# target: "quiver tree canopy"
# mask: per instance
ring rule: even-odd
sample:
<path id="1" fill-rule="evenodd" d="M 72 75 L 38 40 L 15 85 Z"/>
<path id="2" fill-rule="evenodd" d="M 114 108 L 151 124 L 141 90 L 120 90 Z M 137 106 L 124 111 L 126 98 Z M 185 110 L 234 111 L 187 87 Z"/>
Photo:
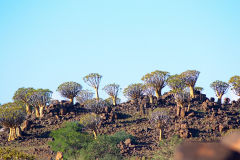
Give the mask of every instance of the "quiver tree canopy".
<path id="1" fill-rule="evenodd" d="M 80 120 L 80 124 L 84 126 L 87 129 L 93 130 L 92 131 L 95 139 L 97 139 L 97 132 L 99 124 L 101 121 L 100 117 L 96 114 L 94 113 L 89 113 L 84 115 L 83 115 Z"/>
<path id="2" fill-rule="evenodd" d="M 232 87 L 233 92 L 238 96 L 240 96 L 240 76 L 234 76 L 230 78 L 229 83 Z"/>
<path id="3" fill-rule="evenodd" d="M 188 70 L 182 73 L 181 74 L 184 79 L 184 80 L 186 84 L 189 88 L 190 90 L 190 94 L 191 98 L 194 98 L 194 87 L 199 76 L 200 72 L 195 70 Z"/>
<path id="4" fill-rule="evenodd" d="M 0 106 L 0 123 L 1 125 L 6 127 L 10 129 L 10 131 L 8 141 L 11 141 L 16 139 L 17 137 L 21 136 L 21 131 L 19 126 L 20 126 L 23 121 L 24 121 L 26 117 L 26 113 L 22 103 L 16 102 L 12 103 L 7 103 Z"/>
<path id="5" fill-rule="evenodd" d="M 180 75 L 176 75 L 178 74 L 174 75 L 173 75 L 168 78 L 167 83 L 169 87 L 170 87 L 172 92 L 175 92 L 182 91 L 186 88 L 186 84 L 184 78 Z"/>
<path id="6" fill-rule="evenodd" d="M 29 116 L 31 113 L 31 106 L 30 108 L 31 102 L 31 97 L 33 93 L 35 90 L 32 88 L 20 88 L 14 93 L 13 100 L 15 101 L 19 101 L 25 105 L 26 107 L 26 111 Z"/>
<path id="7" fill-rule="evenodd" d="M 130 85 L 126 88 L 125 88 L 123 92 L 124 96 L 128 98 L 128 99 L 132 99 L 133 100 L 138 98 L 142 96 L 143 96 L 143 84 L 141 83 L 135 83 L 137 84 L 132 84 Z"/>
<path id="8" fill-rule="evenodd" d="M 167 83 L 166 82 L 169 76 L 169 72 L 162 71 L 156 70 L 156 71 L 149 73 L 142 77 L 142 81 L 143 80 L 145 84 L 147 84 L 151 86 L 155 89 L 155 92 L 158 99 L 161 95 L 161 90 L 165 87 Z"/>
<path id="9" fill-rule="evenodd" d="M 155 90 L 151 85 L 145 84 L 143 86 L 143 91 L 144 95 L 147 95 L 149 97 L 150 103 L 153 103 L 153 98 Z"/>
<path id="10" fill-rule="evenodd" d="M 169 119 L 168 112 L 164 110 L 160 110 L 160 108 L 156 108 L 158 109 L 153 110 L 152 114 L 151 112 L 150 122 L 155 125 L 158 125 L 156 126 L 159 130 L 159 141 L 163 140 L 162 139 L 162 134 L 164 126 L 166 125 Z"/>
<path id="11" fill-rule="evenodd" d="M 94 93 L 89 90 L 81 90 L 78 94 L 76 98 L 77 103 L 78 102 L 82 105 L 84 105 L 86 101 L 93 99 L 93 97 Z"/>
<path id="12" fill-rule="evenodd" d="M 86 101 L 84 105 L 84 107 L 88 109 L 93 112 L 98 114 L 99 113 L 103 110 L 103 108 L 110 106 L 111 104 L 104 100 L 100 98 L 99 100 L 95 99 L 91 99 Z"/>
<path id="13" fill-rule="evenodd" d="M 43 117 L 43 113 L 45 106 L 49 103 L 50 103 L 51 98 L 52 94 L 52 93 L 53 92 L 48 89 L 37 89 L 37 91 L 36 89 L 32 95 L 31 100 L 32 107 L 33 105 L 35 109 L 36 118 L 37 117 L 43 118 L 41 117 Z"/>
<path id="14" fill-rule="evenodd" d="M 229 84 L 225 82 L 217 80 L 217 81 L 212 82 L 210 85 L 211 88 L 215 91 L 216 95 L 218 98 L 218 102 L 221 103 L 222 96 L 226 93 L 229 87 Z"/>
<path id="15" fill-rule="evenodd" d="M 57 90 L 61 95 L 62 96 L 66 98 L 70 99 L 70 102 L 73 103 L 74 96 L 75 98 L 82 89 L 82 86 L 79 84 L 75 82 L 71 81 L 69 82 L 62 83 L 61 86 L 60 84 Z"/>
<path id="16" fill-rule="evenodd" d="M 194 90 L 197 91 L 202 92 L 204 90 L 203 87 L 194 87 Z"/>
<path id="17" fill-rule="evenodd" d="M 113 84 L 106 85 L 103 89 L 112 99 L 113 105 L 114 105 L 118 104 L 116 102 L 118 94 L 120 90 L 120 86 L 117 84 L 113 83 Z"/>
<path id="18" fill-rule="evenodd" d="M 86 77 L 83 77 L 84 82 L 88 84 L 90 86 L 94 88 L 96 93 L 96 99 L 99 100 L 99 95 L 98 91 L 99 87 L 102 77 L 100 74 L 96 73 L 89 73 L 91 74 L 84 76 Z"/>

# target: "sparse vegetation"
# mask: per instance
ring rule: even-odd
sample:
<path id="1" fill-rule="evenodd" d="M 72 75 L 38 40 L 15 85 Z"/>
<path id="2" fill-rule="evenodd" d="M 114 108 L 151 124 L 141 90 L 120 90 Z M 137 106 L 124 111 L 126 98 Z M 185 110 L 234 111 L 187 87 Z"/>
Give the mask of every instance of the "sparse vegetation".
<path id="1" fill-rule="evenodd" d="M 29 155 L 25 153 L 18 151 L 12 148 L 0 148 L 0 159 L 3 160 L 35 160 L 35 157 L 31 155 Z"/>

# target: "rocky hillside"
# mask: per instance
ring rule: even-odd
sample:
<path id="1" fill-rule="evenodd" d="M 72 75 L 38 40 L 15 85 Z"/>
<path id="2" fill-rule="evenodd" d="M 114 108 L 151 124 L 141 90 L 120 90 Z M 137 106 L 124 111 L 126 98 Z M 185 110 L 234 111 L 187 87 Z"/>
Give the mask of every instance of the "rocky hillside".
<path id="1" fill-rule="evenodd" d="M 165 93 L 160 99 L 154 98 L 151 104 L 147 95 L 140 98 L 123 103 L 113 107 L 103 107 L 99 114 L 101 117 L 101 122 L 98 127 L 98 134 L 111 134 L 123 130 L 136 137 L 136 141 L 132 143 L 129 139 L 119 144 L 122 153 L 126 158 L 135 157 L 145 157 L 150 159 L 156 156 L 159 150 L 163 150 L 163 146 L 159 145 L 159 128 L 150 120 L 150 116 L 153 111 L 157 109 L 168 113 L 168 119 L 164 125 L 162 132 L 163 140 L 167 140 L 177 135 L 178 136 L 185 141 L 193 141 L 218 142 L 222 137 L 230 132 L 239 128 L 240 114 L 240 100 L 231 102 L 229 99 L 225 99 L 223 104 L 216 103 L 213 97 L 209 99 L 203 94 L 198 93 L 190 102 L 185 102 L 184 107 L 181 111 L 180 116 L 176 115 L 177 109 L 173 96 L 169 93 Z M 23 133 L 21 137 L 14 141 L 7 142 L 8 133 L 8 129 L 1 129 L 0 136 L 0 145 L 4 147 L 10 147 L 33 155 L 38 159 L 44 160 L 55 159 L 56 153 L 52 151 L 48 143 L 53 140 L 49 135 L 51 131 L 60 128 L 65 121 L 79 121 L 81 116 L 90 111 L 80 104 L 71 105 L 71 103 L 66 101 L 53 101 L 47 108 L 44 113 L 44 117 L 40 119 L 29 115 L 21 126 Z"/>

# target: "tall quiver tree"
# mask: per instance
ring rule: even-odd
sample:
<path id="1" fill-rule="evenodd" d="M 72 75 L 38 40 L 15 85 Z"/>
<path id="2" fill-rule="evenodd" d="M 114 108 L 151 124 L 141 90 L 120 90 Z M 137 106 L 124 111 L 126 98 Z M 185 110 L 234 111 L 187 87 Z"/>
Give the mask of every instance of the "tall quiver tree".
<path id="1" fill-rule="evenodd" d="M 99 95 L 98 91 L 99 87 L 102 77 L 100 74 L 96 73 L 89 73 L 91 74 L 84 76 L 86 77 L 83 77 L 84 82 L 88 84 L 90 86 L 94 88 L 96 93 L 96 99 L 99 100 Z"/>
<path id="2" fill-rule="evenodd" d="M 51 91 L 47 89 L 36 89 L 31 98 L 31 102 L 33 107 L 34 105 L 36 117 L 41 118 L 43 117 L 43 113 L 44 109 L 48 103 L 49 103 L 51 99 L 52 91 Z"/>
<path id="3" fill-rule="evenodd" d="M 116 102 L 118 94 L 120 90 L 120 86 L 117 84 L 113 83 L 113 84 L 106 85 L 103 89 L 112 99 L 112 100 L 114 107 L 117 103 Z"/>
<path id="4" fill-rule="evenodd" d="M 19 101 L 25 105 L 27 114 L 30 115 L 31 113 L 31 97 L 34 91 L 34 89 L 32 88 L 19 88 L 15 93 L 13 97 L 14 102 L 15 101 Z"/>
<path id="5" fill-rule="evenodd" d="M 141 83 L 135 83 L 137 84 L 132 84 L 125 88 L 123 92 L 124 96 L 129 99 L 132 100 L 139 98 L 143 95 L 143 84 Z"/>
<path id="6" fill-rule="evenodd" d="M 1 125 L 10 129 L 9 138 L 8 136 L 8 141 L 11 141 L 16 139 L 16 138 L 21 136 L 21 132 L 20 127 L 21 123 L 25 120 L 26 116 L 26 113 L 24 107 L 22 103 L 15 102 L 13 103 L 7 103 L 0 106 L 0 123 Z"/>
<path id="7" fill-rule="evenodd" d="M 174 96 L 175 101 L 177 105 L 177 116 L 179 116 L 181 111 L 183 112 L 182 118 L 183 117 L 185 116 L 184 102 L 189 98 L 188 94 L 185 89 L 186 87 L 185 79 L 181 76 L 183 75 L 174 75 L 169 77 L 167 82 L 169 87 L 171 88 L 171 91 Z"/>
<path id="8" fill-rule="evenodd" d="M 155 90 L 153 87 L 147 84 L 146 84 L 144 85 L 143 86 L 143 93 L 149 97 L 149 101 L 152 105 L 153 102 L 153 98 Z"/>
<path id="9" fill-rule="evenodd" d="M 57 90 L 61 95 L 62 96 L 69 99 L 72 104 L 75 96 L 76 97 L 81 90 L 82 90 L 82 86 L 79 83 L 71 81 L 69 82 L 62 83 L 61 86 L 60 84 Z"/>
<path id="10" fill-rule="evenodd" d="M 89 100 L 93 99 L 93 97 L 94 93 L 88 90 L 81 90 L 76 97 L 76 101 L 80 103 L 82 105 L 83 105 Z"/>
<path id="11" fill-rule="evenodd" d="M 188 70 L 182 73 L 181 74 L 184 79 L 185 82 L 188 87 L 189 87 L 190 91 L 190 97 L 193 98 L 194 98 L 195 94 L 194 87 L 199 76 L 200 72 L 195 70 Z"/>
<path id="12" fill-rule="evenodd" d="M 231 86 L 234 93 L 238 96 L 240 96 L 240 76 L 234 76 L 230 78 L 229 83 Z"/>
<path id="13" fill-rule="evenodd" d="M 149 73 L 143 76 L 142 79 L 143 80 L 145 84 L 152 86 L 155 90 L 156 96 L 158 98 L 160 98 L 162 89 L 166 86 L 167 83 L 166 82 L 169 76 L 169 72 L 162 71 L 156 70 L 156 71 Z"/>
<path id="14" fill-rule="evenodd" d="M 230 85 L 228 83 L 221 81 L 218 80 L 213 82 L 210 84 L 210 87 L 214 90 L 216 95 L 218 98 L 218 103 L 221 104 L 222 97 L 227 91 Z"/>

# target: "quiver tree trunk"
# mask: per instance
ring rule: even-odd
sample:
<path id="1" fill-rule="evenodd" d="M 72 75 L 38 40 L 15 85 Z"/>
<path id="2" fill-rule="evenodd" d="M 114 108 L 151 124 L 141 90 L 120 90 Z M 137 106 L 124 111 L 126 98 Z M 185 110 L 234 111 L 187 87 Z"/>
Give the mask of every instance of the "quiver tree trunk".
<path id="1" fill-rule="evenodd" d="M 99 97 L 98 88 L 95 88 L 96 96 L 97 101 L 99 101 Z"/>
<path id="2" fill-rule="evenodd" d="M 73 99 L 75 98 L 71 97 L 69 99 L 71 104 L 73 104 Z"/>
<path id="3" fill-rule="evenodd" d="M 17 127 L 16 129 L 16 133 L 17 137 L 21 137 L 22 135 L 22 131 L 20 127 Z"/>
<path id="4" fill-rule="evenodd" d="M 35 114 L 38 119 L 40 116 L 39 107 L 35 107 Z"/>
<path id="5" fill-rule="evenodd" d="M 15 140 L 18 136 L 17 137 L 16 128 L 14 127 L 10 127 L 10 130 L 8 140 L 9 141 Z"/>
<path id="6" fill-rule="evenodd" d="M 26 111 L 27 115 L 31 115 L 31 109 L 30 105 L 26 104 Z"/>
<path id="7" fill-rule="evenodd" d="M 151 105 L 153 102 L 153 96 L 151 95 L 149 95 L 149 100 Z"/>
<path id="8" fill-rule="evenodd" d="M 189 112 L 190 111 L 191 103 L 188 104 L 187 112 Z"/>
<path id="9" fill-rule="evenodd" d="M 180 110 L 181 108 L 179 104 L 177 104 L 177 107 L 176 116 L 180 116 Z"/>
<path id="10" fill-rule="evenodd" d="M 194 88 L 193 86 L 189 86 L 190 92 L 190 98 L 194 98 L 195 97 L 195 93 Z"/>
<path id="11" fill-rule="evenodd" d="M 161 96 L 161 89 L 156 89 L 155 91 L 157 99 L 159 99 Z"/>
<path id="12" fill-rule="evenodd" d="M 95 141 L 97 138 L 97 129 L 93 129 L 93 133 Z"/>
<path id="13" fill-rule="evenodd" d="M 41 119 L 43 116 L 44 106 L 40 106 L 39 109 L 39 115 Z"/>
<path id="14" fill-rule="evenodd" d="M 143 104 L 140 104 L 140 114 L 141 116 L 145 115 L 145 109 Z"/>
<path id="15" fill-rule="evenodd" d="M 218 99 L 217 103 L 220 104 L 221 104 L 222 100 L 222 96 L 224 95 L 221 94 L 217 96 L 218 98 Z"/>
<path id="16" fill-rule="evenodd" d="M 112 100 L 114 107 L 116 104 L 116 97 L 114 96 L 112 96 Z"/>
<path id="17" fill-rule="evenodd" d="M 163 140 L 162 139 L 162 135 L 163 129 L 162 131 L 162 126 L 161 122 L 158 122 L 157 126 L 159 129 L 159 141 Z"/>
<path id="18" fill-rule="evenodd" d="M 181 110 L 180 114 L 181 118 L 184 118 L 185 116 L 185 107 L 181 106 Z"/>

